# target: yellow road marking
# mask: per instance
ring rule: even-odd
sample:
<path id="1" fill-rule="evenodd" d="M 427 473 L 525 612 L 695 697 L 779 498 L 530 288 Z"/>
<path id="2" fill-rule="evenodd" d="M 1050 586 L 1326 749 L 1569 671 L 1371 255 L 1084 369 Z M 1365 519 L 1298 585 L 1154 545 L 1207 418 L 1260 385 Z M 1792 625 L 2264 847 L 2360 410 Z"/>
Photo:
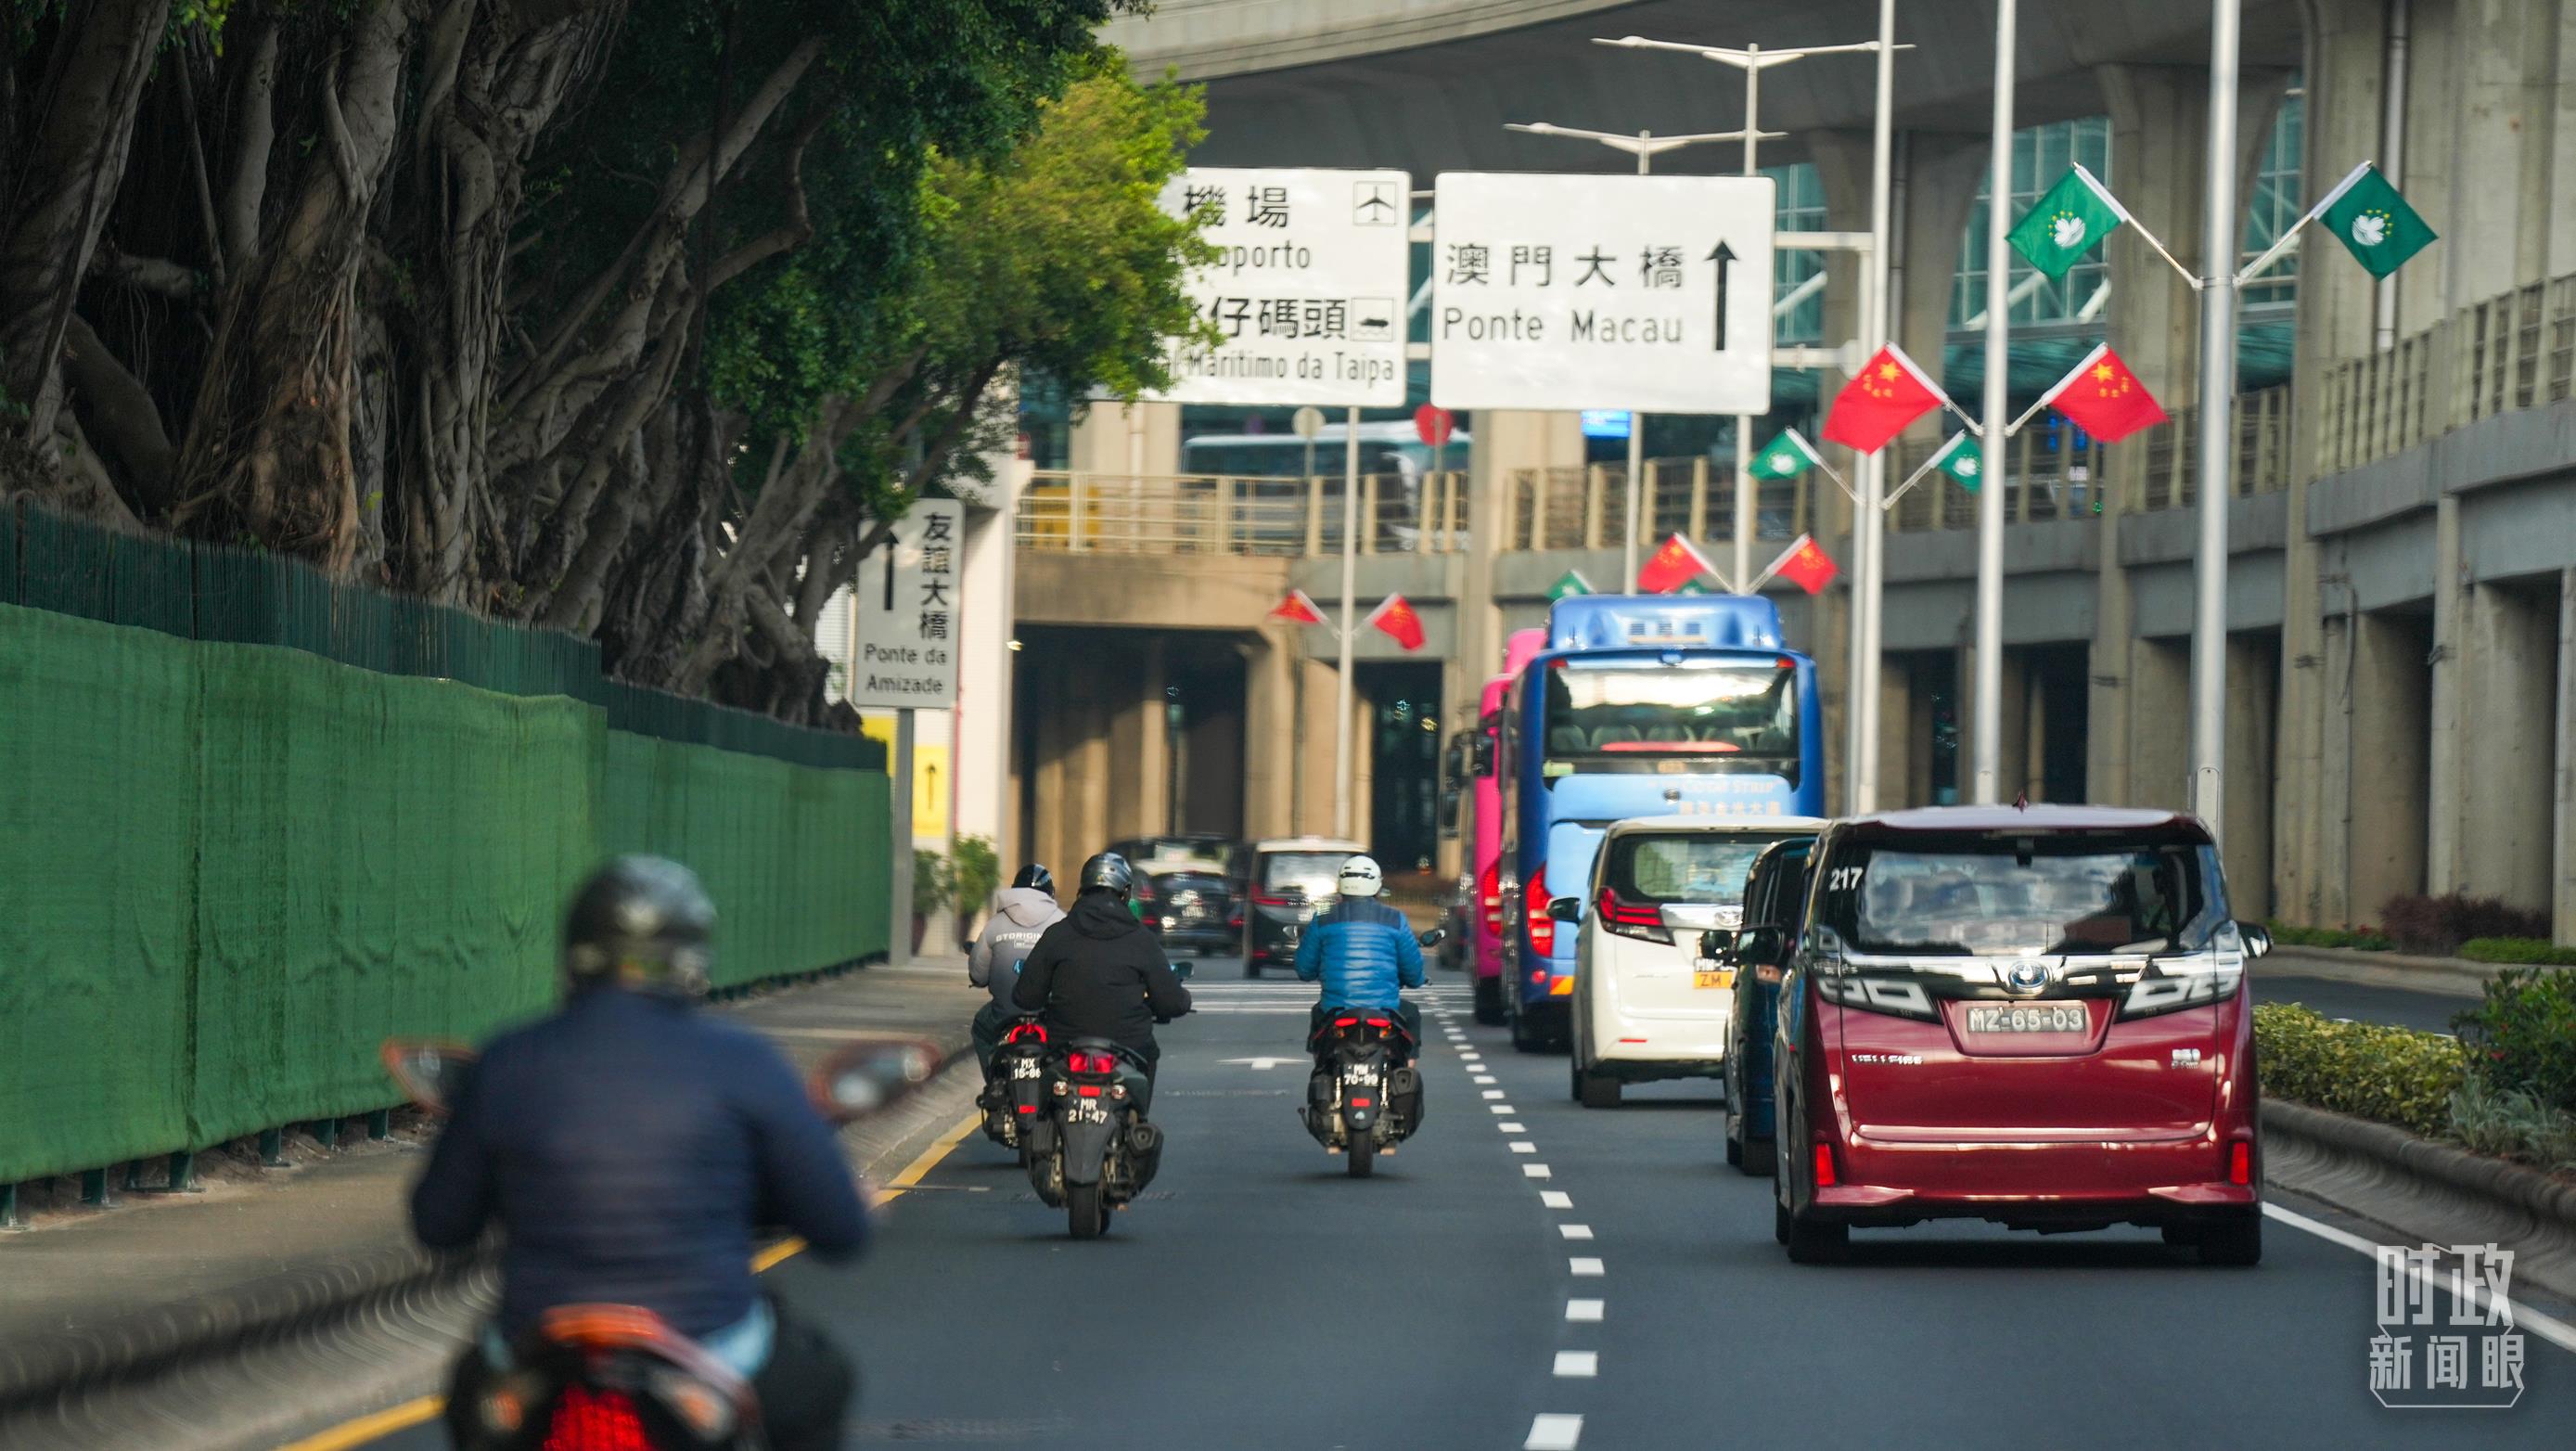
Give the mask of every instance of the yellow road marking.
<path id="1" fill-rule="evenodd" d="M 444 1399 L 438 1396 L 425 1396 L 355 1420 L 282 1447 L 278 1451 L 346 1451 L 382 1436 L 417 1426 L 438 1416 L 444 1408 Z"/>
<path id="2" fill-rule="evenodd" d="M 443 1412 L 444 1397 L 426 1396 L 339 1425 L 308 1438 L 280 1447 L 277 1451 L 350 1451 L 375 1439 L 425 1423 Z M 981 1125 L 981 1111 L 974 1111 L 944 1133 L 875 1194 L 879 1203 L 892 1200 L 919 1183 L 969 1134 Z M 763 1273 L 806 1249 L 806 1243 L 800 1237 L 791 1237 L 761 1249 L 750 1262 L 754 1274 Z"/>

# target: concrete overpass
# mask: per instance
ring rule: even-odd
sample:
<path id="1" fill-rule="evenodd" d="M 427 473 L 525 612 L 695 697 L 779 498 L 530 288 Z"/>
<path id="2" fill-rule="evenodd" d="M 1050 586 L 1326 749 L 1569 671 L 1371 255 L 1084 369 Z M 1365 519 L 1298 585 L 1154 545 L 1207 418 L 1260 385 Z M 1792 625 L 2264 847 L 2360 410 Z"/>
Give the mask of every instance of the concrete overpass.
<path id="1" fill-rule="evenodd" d="M 2258 134 L 2291 64 L 2305 69 L 2309 192 L 2365 157 L 2381 156 L 2445 240 L 2383 291 L 2314 233 L 2298 285 L 2296 373 L 2285 389 L 2239 399 L 2231 632 L 2228 855 L 2242 910 L 2320 924 L 2376 922 L 2389 895 L 2420 890 L 2489 893 L 2553 915 L 2562 940 L 2576 938 L 2576 346 L 2576 114 L 2576 0 L 2487 7 L 2415 4 L 2402 153 L 2383 155 L 2391 45 L 2383 0 L 2248 5 L 2250 59 L 2247 133 Z M 1355 4 L 1304 33 L 1218 32 L 1215 16 L 1285 25 L 1289 7 L 1175 4 L 1127 33 L 1141 60 L 1211 79 L 1209 161 L 1551 168 L 1619 162 L 1501 133 L 1505 112 L 1585 125 L 1703 131 L 1732 124 L 1739 85 L 1705 61 L 1647 58 L 1581 44 L 1604 32 L 1788 43 L 1865 36 L 1875 9 L 1861 0 L 1710 5 Z M 2186 409 L 2175 425 L 2088 458 L 2021 457 L 2009 496 L 2005 761 L 2036 798 L 2182 803 L 2192 501 Z M 1723 559 L 1728 500 L 1708 500 L 1704 460 L 1663 461 L 1651 519 L 1620 520 L 1618 469 L 1587 468 L 1568 416 L 1485 414 L 1456 494 L 1466 538 L 1365 526 L 1360 599 L 1400 589 L 1424 608 L 1446 725 L 1458 726 L 1504 632 L 1541 614 L 1544 588 L 1571 566 L 1609 581 L 1622 528 L 1693 532 Z M 2102 2 L 2025 14 L 2025 115 L 2109 114 L 2122 198 L 2195 266 L 2204 76 L 2193 65 L 2203 7 Z M 1329 636 L 1224 619 L 1193 591 L 1145 598 L 1135 561 L 1106 549 L 1054 565 L 1058 600 L 1116 601 L 1116 618 L 1221 636 L 1245 672 L 1241 820 L 1253 832 L 1322 826 L 1331 746 Z M 1899 334 L 1917 356 L 1937 356 L 1967 199 L 1982 171 L 1988 5 L 1908 0 L 1899 232 Z M 1890 545 L 1882 778 L 1899 801 L 1933 801 L 1956 780 L 1972 563 L 1966 495 L 1920 492 L 1900 509 Z M 2125 235 L 2112 245 L 2108 333 L 2161 399 L 2195 396 L 2193 294 Z M 1268 554 L 1190 521 L 1207 497 L 1130 478 L 1130 548 L 1228 554 L 1227 579 L 1338 593 L 1323 529 Z M 1178 472 L 1177 410 L 1100 411 L 1076 439 L 1074 468 L 1092 479 Z M 1817 60 L 1766 91 L 1765 126 L 1845 128 L 1863 119 L 1832 62 Z M 1841 587 L 1790 602 L 1791 629 L 1826 662 L 1830 746 L 1840 753 L 1848 598 Z M 1846 129 L 1809 134 L 1835 228 L 1862 225 L 1866 153 Z M 1807 528 L 1845 559 L 1850 511 L 1831 488 L 1763 502 L 1767 535 Z M 1062 525 L 1023 515 L 1023 560 L 1064 548 Z M 1849 330 L 1847 277 L 1828 286 L 1828 336 Z M 1366 643 L 1361 687 L 1392 664 L 1393 648 Z M 1056 810 L 1067 840 L 1092 830 L 1087 812 Z"/>

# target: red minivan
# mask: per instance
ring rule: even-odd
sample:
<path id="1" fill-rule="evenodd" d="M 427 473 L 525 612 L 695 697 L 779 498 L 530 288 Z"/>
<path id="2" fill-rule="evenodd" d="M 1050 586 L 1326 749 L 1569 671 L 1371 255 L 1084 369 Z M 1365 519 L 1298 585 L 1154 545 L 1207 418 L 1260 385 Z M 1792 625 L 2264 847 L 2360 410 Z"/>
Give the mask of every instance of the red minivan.
<path id="1" fill-rule="evenodd" d="M 2261 1257 L 2261 1159 L 2246 961 L 2270 948 L 2266 932 L 2231 918 L 2216 844 L 2198 819 L 2158 809 L 2035 806 L 1931 808 L 1836 821 L 1819 837 L 1804 929 L 1782 988 L 1775 1042 L 1778 1094 L 1775 1231 L 1795 1261 L 1837 1258 L 1852 1227 L 1897 1227 L 1939 1217 L 1983 1218 L 2016 1228 L 2063 1230 L 2151 1224 L 2210 1263 L 2253 1264 Z"/>

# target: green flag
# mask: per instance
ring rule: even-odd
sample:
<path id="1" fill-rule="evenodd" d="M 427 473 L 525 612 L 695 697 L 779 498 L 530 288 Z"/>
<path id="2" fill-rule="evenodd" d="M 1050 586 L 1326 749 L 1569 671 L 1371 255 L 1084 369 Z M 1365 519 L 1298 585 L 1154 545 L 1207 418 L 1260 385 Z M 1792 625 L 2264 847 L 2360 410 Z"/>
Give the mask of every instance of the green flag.
<path id="1" fill-rule="evenodd" d="M 1984 470 L 1980 442 L 1974 435 L 1962 432 L 1952 436 L 1935 455 L 1934 465 L 1968 492 L 1977 492 Z"/>
<path id="2" fill-rule="evenodd" d="M 1570 569 L 1548 589 L 1545 596 L 1551 603 L 1571 597 L 1590 595 L 1597 592 L 1587 578 L 1578 571 Z"/>
<path id="3" fill-rule="evenodd" d="M 1678 595 L 1707 595 L 1715 592 L 1695 578 L 1675 588 L 1671 593 Z"/>
<path id="4" fill-rule="evenodd" d="M 2035 268 L 2052 279 L 2061 279 L 2083 254 L 2130 219 L 2124 208 L 2082 165 L 2075 165 L 2048 191 L 2007 235 L 2014 248 Z"/>
<path id="5" fill-rule="evenodd" d="M 2383 279 L 2438 237 L 2375 166 L 2365 162 L 2322 200 L 2311 216 L 2320 218 L 2366 270 Z"/>
<path id="6" fill-rule="evenodd" d="M 1747 470 L 1755 479 L 1794 479 L 1822 461 L 1813 447 L 1795 428 L 1782 431 L 1754 457 Z"/>

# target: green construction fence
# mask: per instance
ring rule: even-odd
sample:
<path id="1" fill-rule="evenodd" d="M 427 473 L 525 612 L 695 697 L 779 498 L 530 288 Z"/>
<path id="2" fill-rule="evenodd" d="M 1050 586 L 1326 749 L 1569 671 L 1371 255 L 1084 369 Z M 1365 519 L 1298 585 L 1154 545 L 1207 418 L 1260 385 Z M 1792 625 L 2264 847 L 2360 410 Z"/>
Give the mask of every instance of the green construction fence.
<path id="1" fill-rule="evenodd" d="M 397 1099 L 376 1054 L 388 1035 L 475 1036 L 543 1009 L 558 993 L 556 932 L 570 888 L 606 854 L 650 850 L 691 864 L 720 908 L 716 981 L 730 987 L 867 960 L 889 946 L 889 783 L 877 745 L 605 681 L 590 642 L 510 626 L 329 580 L 293 562 L 185 543 L 114 535 L 0 502 L 0 1185 L 210 1146 L 272 1127 L 365 1114 Z"/>

